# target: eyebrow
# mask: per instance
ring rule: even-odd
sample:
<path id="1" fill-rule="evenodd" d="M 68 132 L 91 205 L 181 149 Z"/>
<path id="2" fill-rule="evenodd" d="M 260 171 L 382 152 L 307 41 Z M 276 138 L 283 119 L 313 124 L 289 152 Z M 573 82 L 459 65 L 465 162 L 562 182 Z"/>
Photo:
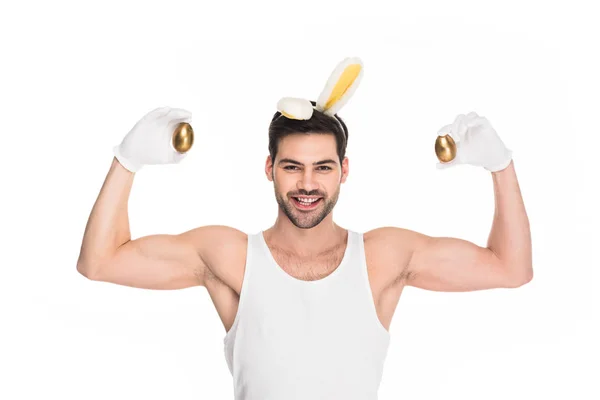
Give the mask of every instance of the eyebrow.
<path id="1" fill-rule="evenodd" d="M 303 166 L 304 164 L 301 163 L 295 160 L 287 158 L 286 158 L 279 160 L 278 164 L 287 163 Z M 335 163 L 337 162 L 332 159 L 328 159 L 324 160 L 318 161 L 311 164 L 316 166 L 318 165 L 329 164 L 337 164 Z"/>

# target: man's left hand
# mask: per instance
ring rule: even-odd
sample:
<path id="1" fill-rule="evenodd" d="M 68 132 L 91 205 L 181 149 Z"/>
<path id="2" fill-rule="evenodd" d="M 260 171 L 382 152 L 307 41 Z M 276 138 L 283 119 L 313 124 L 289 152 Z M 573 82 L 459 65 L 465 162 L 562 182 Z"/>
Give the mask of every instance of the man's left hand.
<path id="1" fill-rule="evenodd" d="M 451 162 L 437 163 L 437 168 L 441 169 L 460 164 L 468 164 L 482 167 L 491 172 L 495 172 L 505 169 L 510 163 L 512 159 L 512 151 L 506 147 L 494 129 L 486 118 L 478 116 L 474 111 L 466 115 L 460 113 L 456 118 L 453 124 L 447 125 L 441 128 L 438 132 L 438 136 L 450 135 L 456 143 L 457 150 L 455 158 Z"/>

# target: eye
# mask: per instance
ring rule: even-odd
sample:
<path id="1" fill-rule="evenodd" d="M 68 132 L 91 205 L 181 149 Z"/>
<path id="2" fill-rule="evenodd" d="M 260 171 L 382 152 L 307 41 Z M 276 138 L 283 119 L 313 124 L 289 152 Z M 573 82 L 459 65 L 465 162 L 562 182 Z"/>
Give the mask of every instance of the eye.
<path id="1" fill-rule="evenodd" d="M 282 168 L 285 170 L 295 170 L 299 169 L 297 166 L 289 165 Z M 323 171 L 323 170 L 326 171 L 332 170 L 332 168 L 328 166 L 321 166 L 316 169 Z"/>

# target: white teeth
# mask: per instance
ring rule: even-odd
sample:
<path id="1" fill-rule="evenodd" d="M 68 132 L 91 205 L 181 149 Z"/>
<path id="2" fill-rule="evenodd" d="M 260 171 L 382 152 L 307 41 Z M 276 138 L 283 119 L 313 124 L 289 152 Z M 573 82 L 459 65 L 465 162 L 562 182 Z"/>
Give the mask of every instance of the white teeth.
<path id="1" fill-rule="evenodd" d="M 314 199 L 310 199 L 299 197 L 298 198 L 298 199 L 300 202 L 310 204 L 318 200 L 318 198 Z"/>

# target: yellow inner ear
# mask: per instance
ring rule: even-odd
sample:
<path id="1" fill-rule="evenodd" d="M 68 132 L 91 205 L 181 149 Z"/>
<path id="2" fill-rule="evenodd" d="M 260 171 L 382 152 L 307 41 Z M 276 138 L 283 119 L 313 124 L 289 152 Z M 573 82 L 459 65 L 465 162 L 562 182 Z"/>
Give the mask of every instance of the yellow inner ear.
<path id="1" fill-rule="evenodd" d="M 287 118 L 290 119 L 296 119 L 295 117 L 290 114 L 287 113 L 283 111 L 281 111 L 279 112 Z"/>
<path id="2" fill-rule="evenodd" d="M 361 64 L 352 64 L 345 68 L 338 81 L 334 87 L 324 107 L 326 109 L 331 108 L 335 103 L 341 99 L 346 92 L 351 86 L 358 76 L 361 70 Z"/>

